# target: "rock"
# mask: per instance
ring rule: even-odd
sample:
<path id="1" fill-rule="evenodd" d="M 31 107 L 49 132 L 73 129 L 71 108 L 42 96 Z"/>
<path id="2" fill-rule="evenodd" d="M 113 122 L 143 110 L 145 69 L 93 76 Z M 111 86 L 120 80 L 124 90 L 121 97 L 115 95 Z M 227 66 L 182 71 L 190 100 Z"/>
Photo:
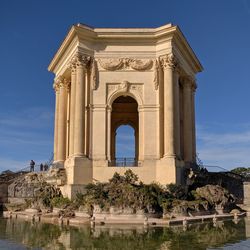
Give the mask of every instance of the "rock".
<path id="1" fill-rule="evenodd" d="M 27 205 L 24 203 L 5 203 L 5 206 L 8 211 L 17 212 L 17 211 L 21 211 L 27 208 Z"/>
<path id="2" fill-rule="evenodd" d="M 61 192 L 59 188 L 58 188 L 54 185 L 46 182 L 46 177 L 47 173 L 34 173 L 32 172 L 21 176 L 16 179 L 9 185 L 8 190 L 9 199 L 16 198 L 14 199 L 19 199 L 24 201 L 29 200 L 29 203 L 32 208 L 43 209 L 50 206 L 50 202 L 53 197 L 61 196 Z"/>
<path id="3" fill-rule="evenodd" d="M 39 214 L 40 212 L 40 210 L 33 208 L 27 208 L 29 209 L 25 209 L 25 212 L 33 214 Z"/>
<path id="4" fill-rule="evenodd" d="M 89 218 L 91 217 L 86 210 L 86 212 L 81 212 L 77 211 L 79 212 L 75 211 L 75 215 L 76 217 Z"/>
<path id="5" fill-rule="evenodd" d="M 123 214 L 134 214 L 134 209 L 129 207 L 125 207 L 124 209 L 123 207 Z"/>
<path id="6" fill-rule="evenodd" d="M 238 209 L 232 209 L 230 212 L 230 214 L 240 214 L 242 212 Z"/>
<path id="7" fill-rule="evenodd" d="M 235 199 L 234 198 L 227 190 L 218 185 L 207 185 L 203 187 L 201 187 L 196 189 L 196 193 L 198 197 L 198 198 L 202 198 L 206 200 L 213 206 L 217 205 L 221 205 L 223 208 L 227 203 L 232 202 L 234 202 Z"/>

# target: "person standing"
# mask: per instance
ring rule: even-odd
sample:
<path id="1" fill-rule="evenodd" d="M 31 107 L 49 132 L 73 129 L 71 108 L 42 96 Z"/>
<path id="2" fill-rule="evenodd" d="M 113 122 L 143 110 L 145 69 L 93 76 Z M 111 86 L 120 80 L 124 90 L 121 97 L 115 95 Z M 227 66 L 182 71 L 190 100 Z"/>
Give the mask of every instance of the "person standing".
<path id="1" fill-rule="evenodd" d="M 30 162 L 30 172 L 34 172 L 35 163 L 32 159 Z"/>
<path id="2" fill-rule="evenodd" d="M 42 163 L 40 165 L 40 171 L 44 171 L 44 167 Z"/>

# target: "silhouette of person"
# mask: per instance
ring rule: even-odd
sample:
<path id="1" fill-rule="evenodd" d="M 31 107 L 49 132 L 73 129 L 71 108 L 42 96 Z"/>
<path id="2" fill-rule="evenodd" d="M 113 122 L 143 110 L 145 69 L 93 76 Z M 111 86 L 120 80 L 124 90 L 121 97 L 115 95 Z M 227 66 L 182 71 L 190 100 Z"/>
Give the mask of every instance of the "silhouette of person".
<path id="1" fill-rule="evenodd" d="M 44 171 L 47 171 L 49 167 L 48 166 L 46 163 L 44 166 Z"/>
<path id="2" fill-rule="evenodd" d="M 33 172 L 34 171 L 35 163 L 32 159 L 30 162 L 30 172 Z"/>
<path id="3" fill-rule="evenodd" d="M 40 165 L 40 171 L 44 171 L 44 167 L 42 163 Z"/>

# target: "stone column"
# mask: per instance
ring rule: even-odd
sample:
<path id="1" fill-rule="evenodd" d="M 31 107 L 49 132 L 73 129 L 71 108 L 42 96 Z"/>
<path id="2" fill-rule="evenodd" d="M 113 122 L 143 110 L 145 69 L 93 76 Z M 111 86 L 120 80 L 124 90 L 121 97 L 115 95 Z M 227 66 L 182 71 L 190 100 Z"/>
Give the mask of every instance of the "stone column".
<path id="1" fill-rule="evenodd" d="M 107 160 L 110 161 L 111 159 L 111 116 L 112 108 L 109 106 L 107 106 L 107 132 L 106 131 L 107 135 L 107 145 L 106 143 L 107 147 L 106 145 L 107 149 L 106 151 L 107 153 Z"/>
<path id="2" fill-rule="evenodd" d="M 59 76 L 58 81 L 60 87 L 59 98 L 59 105 L 58 112 L 59 110 L 58 119 L 58 125 L 57 123 L 58 128 L 58 132 L 57 137 L 58 135 L 57 142 L 58 140 L 57 160 L 63 162 L 66 158 L 66 139 L 67 119 L 67 93 L 69 85 L 69 81 L 65 78 Z"/>
<path id="3" fill-rule="evenodd" d="M 86 69 L 88 62 L 88 58 L 77 53 L 76 58 L 76 82 L 75 109 L 74 130 L 74 156 L 81 157 L 85 156 L 84 155 L 85 149 L 84 141 L 85 143 L 85 79 Z"/>
<path id="4" fill-rule="evenodd" d="M 193 127 L 192 116 L 192 81 L 190 77 L 185 77 L 183 80 L 183 131 L 184 151 L 184 161 L 187 162 L 192 162 L 193 150 L 193 144 L 192 140 L 193 136 L 193 132 L 192 127 Z"/>
<path id="5" fill-rule="evenodd" d="M 174 103 L 175 101 L 174 109 L 174 113 L 175 121 L 174 128 L 175 136 L 174 140 L 175 146 L 175 153 L 178 159 L 180 159 L 181 155 L 180 150 L 180 95 L 179 76 L 179 70 L 176 69 L 174 72 Z"/>
<path id="6" fill-rule="evenodd" d="M 53 83 L 53 87 L 55 91 L 55 116 L 54 133 L 54 160 L 55 162 L 58 161 L 58 124 L 59 108 L 59 91 L 60 87 L 58 82 L 55 81 L 54 85 Z"/>
<path id="7" fill-rule="evenodd" d="M 164 72 L 164 153 L 163 157 L 176 157 L 175 144 L 175 116 L 174 112 L 175 104 L 175 82 L 174 71 L 176 66 L 176 62 L 174 56 L 171 54 L 162 58 L 161 61 Z"/>
<path id="8" fill-rule="evenodd" d="M 76 85 L 76 67 L 75 62 L 72 61 L 70 66 L 71 68 L 71 80 L 70 97 L 70 121 L 69 138 L 69 156 L 71 157 L 74 153 L 74 128 L 75 110 L 75 103 Z"/>
<path id="9" fill-rule="evenodd" d="M 193 149 L 193 153 L 192 151 L 193 155 L 192 160 L 195 164 L 196 160 L 196 134 L 195 117 L 195 93 L 197 86 L 195 82 L 194 83 L 192 89 L 192 131 L 193 131 L 192 135 Z"/>

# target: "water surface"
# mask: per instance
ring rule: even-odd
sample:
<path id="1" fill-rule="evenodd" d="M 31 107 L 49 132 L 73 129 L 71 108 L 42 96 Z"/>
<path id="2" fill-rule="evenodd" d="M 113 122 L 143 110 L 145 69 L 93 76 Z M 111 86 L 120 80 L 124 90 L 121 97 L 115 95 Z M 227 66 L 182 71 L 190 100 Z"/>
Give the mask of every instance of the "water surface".
<path id="1" fill-rule="evenodd" d="M 92 249 L 100 249 L 117 250 L 121 249 L 132 250 L 151 250 L 158 249 L 163 250 L 168 249 L 172 250 L 179 249 L 192 250 L 196 249 L 200 250 L 207 249 L 250 249 L 250 220 L 247 219 L 241 220 L 236 224 L 232 221 L 228 221 L 220 222 L 216 225 L 209 223 L 190 225 L 186 228 L 180 227 L 160 227 L 146 228 L 142 226 L 117 226 L 97 226 L 93 229 L 88 226 L 73 227 L 53 225 L 44 223 L 24 221 L 17 219 L 6 219 L 0 218 L 0 249 Z"/>

